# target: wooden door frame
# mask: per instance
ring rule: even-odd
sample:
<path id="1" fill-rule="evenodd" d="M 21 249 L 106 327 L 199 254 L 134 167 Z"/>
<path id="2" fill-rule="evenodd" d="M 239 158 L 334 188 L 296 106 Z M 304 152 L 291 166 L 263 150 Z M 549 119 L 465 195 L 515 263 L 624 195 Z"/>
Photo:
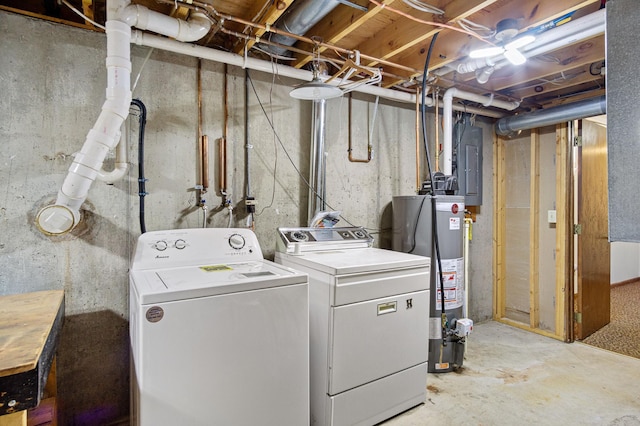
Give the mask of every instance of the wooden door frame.
<path id="1" fill-rule="evenodd" d="M 530 320 L 528 324 L 506 318 L 506 266 L 505 261 L 506 237 L 506 162 L 504 145 L 507 139 L 495 135 L 494 140 L 493 173 L 494 203 L 493 208 L 493 253 L 494 299 L 493 314 L 494 320 L 519 328 L 564 341 L 572 341 L 573 314 L 573 181 L 571 147 L 568 122 L 556 125 L 556 239 L 555 254 L 556 258 L 555 279 L 555 328 L 553 332 L 539 328 L 538 317 L 539 308 L 538 287 L 538 268 L 537 255 L 539 203 L 538 199 L 540 170 L 539 157 L 539 137 L 537 129 L 531 130 L 530 229 L 530 236 L 534 249 L 530 254 L 530 268 L 529 272 L 530 290 Z"/>

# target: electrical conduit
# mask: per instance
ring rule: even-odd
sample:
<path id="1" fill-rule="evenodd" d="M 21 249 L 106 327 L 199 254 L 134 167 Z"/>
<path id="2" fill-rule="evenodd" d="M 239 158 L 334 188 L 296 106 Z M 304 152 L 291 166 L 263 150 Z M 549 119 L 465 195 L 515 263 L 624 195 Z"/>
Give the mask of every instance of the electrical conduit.
<path id="1" fill-rule="evenodd" d="M 107 37 L 107 81 L 106 98 L 99 116 L 93 128 L 89 131 L 81 151 L 77 153 L 57 197 L 55 204 L 44 207 L 37 215 L 36 224 L 43 233 L 50 235 L 58 235 L 70 232 L 80 221 L 80 208 L 86 199 L 90 188 L 100 171 L 107 152 L 115 147 L 119 139 L 121 126 L 128 115 L 132 96 L 130 86 L 131 63 L 130 58 L 131 26 L 136 25 L 170 36 L 182 41 L 192 41 L 206 34 L 211 24 L 202 20 L 203 14 L 196 14 L 194 19 L 186 23 L 174 22 L 179 20 L 149 10 L 143 7 L 129 4 L 129 0 L 109 0 L 107 7 L 106 33 Z"/>

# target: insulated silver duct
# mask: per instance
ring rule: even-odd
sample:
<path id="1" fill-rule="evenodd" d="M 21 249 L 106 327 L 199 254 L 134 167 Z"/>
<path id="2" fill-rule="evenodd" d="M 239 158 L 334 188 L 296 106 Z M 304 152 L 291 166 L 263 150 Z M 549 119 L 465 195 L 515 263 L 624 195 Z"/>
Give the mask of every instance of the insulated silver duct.
<path id="1" fill-rule="evenodd" d="M 503 136 L 522 130 L 542 127 L 568 121 L 590 117 L 606 113 L 606 95 L 569 104 L 533 112 L 528 114 L 524 114 L 501 118 L 496 122 L 495 127 L 496 134 Z"/>
<path id="2" fill-rule="evenodd" d="M 325 210 L 325 196 L 326 192 L 325 185 L 326 178 L 325 157 L 326 99 L 313 100 L 312 142 L 310 164 L 310 177 L 309 181 L 310 185 L 309 191 L 308 214 L 307 220 L 311 227 L 311 221 L 317 212 Z"/>
<path id="3" fill-rule="evenodd" d="M 303 35 L 338 5 L 341 3 L 337 0 L 304 0 L 295 2 L 291 9 L 286 12 L 281 18 L 277 20 L 274 26 L 293 34 Z M 270 41 L 289 46 L 292 46 L 297 40 L 283 35 L 270 33 L 268 37 Z M 260 44 L 260 48 L 278 55 L 285 55 L 287 51 L 286 49 L 264 44 Z"/>

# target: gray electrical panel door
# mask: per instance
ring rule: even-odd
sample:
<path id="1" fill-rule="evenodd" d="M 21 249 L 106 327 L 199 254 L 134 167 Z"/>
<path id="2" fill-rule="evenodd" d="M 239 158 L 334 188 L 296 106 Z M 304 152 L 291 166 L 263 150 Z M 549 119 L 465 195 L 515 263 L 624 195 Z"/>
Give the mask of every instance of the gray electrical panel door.
<path id="1" fill-rule="evenodd" d="M 458 163 L 456 168 L 459 188 L 458 195 L 463 195 L 465 198 L 465 205 L 470 206 L 482 206 L 482 146 L 483 140 L 482 129 L 478 127 L 467 125 L 457 127 L 462 136 L 456 139 L 460 141 L 457 147 L 457 159 Z"/>

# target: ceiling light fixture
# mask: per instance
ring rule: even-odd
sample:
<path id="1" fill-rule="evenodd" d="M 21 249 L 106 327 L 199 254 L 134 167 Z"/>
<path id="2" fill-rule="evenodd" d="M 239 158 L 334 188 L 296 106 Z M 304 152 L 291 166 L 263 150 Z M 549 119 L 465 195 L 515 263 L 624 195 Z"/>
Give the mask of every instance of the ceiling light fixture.
<path id="1" fill-rule="evenodd" d="M 318 100 L 335 98 L 340 96 L 344 93 L 337 87 L 325 83 L 318 77 L 316 72 L 314 72 L 314 76 L 312 80 L 297 86 L 289 92 L 290 96 L 297 99 L 308 100 Z"/>
<path id="2" fill-rule="evenodd" d="M 469 55 L 470 58 L 486 58 L 496 56 L 502 54 L 514 65 L 520 65 L 526 62 L 526 58 L 519 50 L 520 48 L 532 43 L 536 38 L 532 35 L 525 35 L 514 40 L 506 44 L 504 47 L 500 46 L 495 46 L 487 48 L 473 50 Z"/>
<path id="3" fill-rule="evenodd" d="M 294 98 L 304 100 L 324 100 L 339 97 L 343 95 L 343 91 L 338 87 L 325 83 L 320 79 L 318 69 L 319 69 L 319 51 L 316 46 L 314 49 L 314 55 L 318 55 L 313 61 L 313 77 L 310 82 L 306 82 L 295 87 L 289 92 L 289 95 Z"/>
<path id="4" fill-rule="evenodd" d="M 517 20 L 513 19 L 505 19 L 497 23 L 496 29 L 495 40 L 503 45 L 494 46 L 487 48 L 477 49 L 470 52 L 469 57 L 474 59 L 481 58 L 487 58 L 502 55 L 514 65 L 520 65 L 526 62 L 526 58 L 519 49 L 533 42 L 535 39 L 534 35 L 528 34 L 515 38 L 518 33 L 517 24 Z"/>

